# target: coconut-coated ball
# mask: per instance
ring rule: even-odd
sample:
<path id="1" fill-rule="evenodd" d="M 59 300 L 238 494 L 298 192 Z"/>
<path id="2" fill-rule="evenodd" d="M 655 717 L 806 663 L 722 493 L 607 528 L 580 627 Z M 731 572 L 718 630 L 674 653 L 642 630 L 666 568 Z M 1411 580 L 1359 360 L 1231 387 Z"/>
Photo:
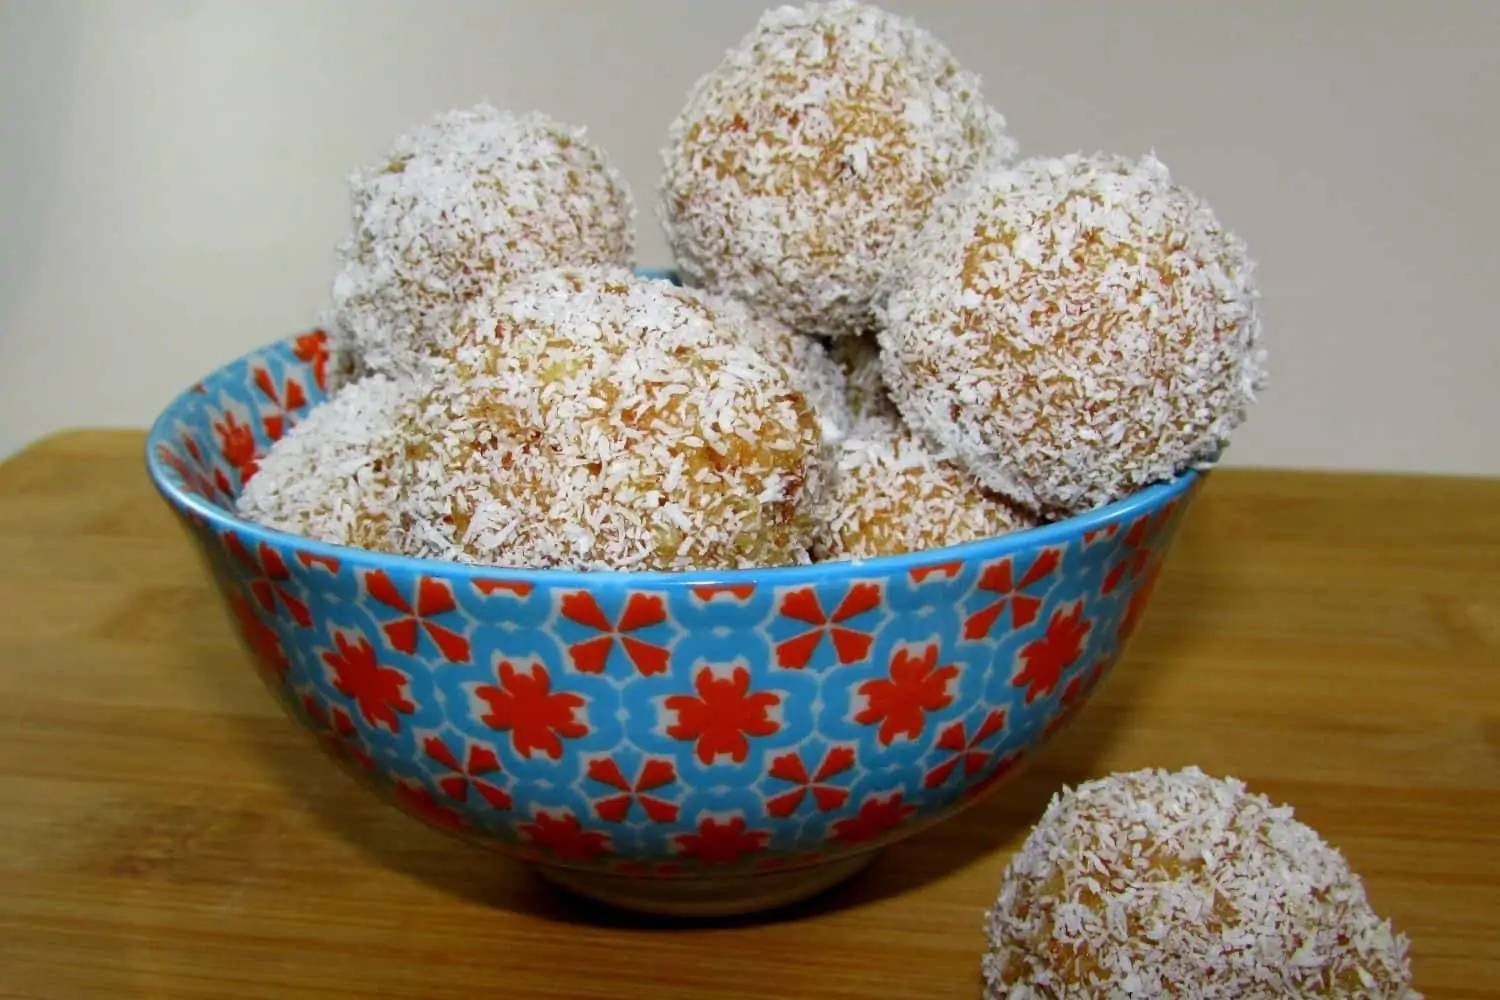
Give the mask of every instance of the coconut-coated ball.
<path id="1" fill-rule="evenodd" d="M 979 77 L 959 65 L 946 46 L 911 21 L 864 2 L 832 0 L 770 9 L 721 62 L 696 83 L 671 127 L 663 156 L 660 208 L 667 239 L 687 283 L 731 294 L 804 334 L 839 335 L 870 329 L 886 281 L 938 195 L 966 179 L 983 161 L 1012 159 L 1016 148 L 1001 114 L 985 102 Z"/>
<path id="2" fill-rule="evenodd" d="M 395 554 L 404 552 L 405 526 L 401 507 L 406 473 L 404 427 L 415 401 L 415 384 L 375 374 L 341 386 L 273 444 L 236 500 L 237 513 L 256 523 L 323 542 Z"/>
<path id="3" fill-rule="evenodd" d="M 419 373 L 438 336 L 452 326 L 466 301 L 523 275 L 564 265 L 633 264 L 634 212 L 631 192 L 604 152 L 581 130 L 538 112 L 518 113 L 481 104 L 442 113 L 401 135 L 382 159 L 356 171 L 349 180 L 354 232 L 338 249 L 340 269 L 333 284 L 334 312 L 342 337 L 365 369 L 397 376 Z"/>
<path id="4" fill-rule="evenodd" d="M 820 561 L 869 558 L 928 550 L 993 537 L 1035 525 L 1034 519 L 1004 499 L 982 488 L 960 468 L 931 454 L 920 440 L 895 419 L 870 415 L 857 422 L 837 447 L 836 467 L 823 508 L 814 556 Z"/>
<path id="5" fill-rule="evenodd" d="M 462 337 L 431 380 L 411 442 L 413 495 L 409 499 L 417 547 L 460 561 L 519 567 L 631 570 L 688 570 L 782 565 L 810 562 L 814 507 L 824 479 L 818 421 L 784 367 L 718 328 L 718 319 L 691 291 L 620 269 L 594 266 L 542 272 L 511 284 L 506 292 L 473 302 Z"/>
<path id="6" fill-rule="evenodd" d="M 825 441 L 835 441 L 848 432 L 854 421 L 848 398 L 845 371 L 821 339 L 796 332 L 771 316 L 755 311 L 742 302 L 727 295 L 712 293 L 700 293 L 702 302 L 716 315 L 721 327 L 734 341 L 756 349 L 786 369 L 795 387 L 803 394 L 819 421 Z"/>
<path id="7" fill-rule="evenodd" d="M 1057 795 L 1006 870 L 1000 894 L 987 917 L 989 948 L 983 962 L 986 1000 L 1092 1000 L 1099 997 L 1174 1000 L 1420 1000 L 1412 991 L 1407 940 L 1371 909 L 1361 881 L 1340 853 L 1285 807 L 1248 792 L 1240 780 L 1214 778 L 1191 766 L 1179 771 L 1143 770 L 1096 779 Z"/>
<path id="8" fill-rule="evenodd" d="M 1086 511 L 1215 458 L 1265 383 L 1257 285 L 1244 242 L 1223 227 L 1207 203 L 1175 180 L 1155 156 L 1075 155 L 1029 159 L 1007 169 L 986 172 L 933 213 L 888 304 L 886 327 L 879 333 L 886 385 L 908 423 L 959 459 L 979 481 L 1030 508 L 1056 517 Z"/>

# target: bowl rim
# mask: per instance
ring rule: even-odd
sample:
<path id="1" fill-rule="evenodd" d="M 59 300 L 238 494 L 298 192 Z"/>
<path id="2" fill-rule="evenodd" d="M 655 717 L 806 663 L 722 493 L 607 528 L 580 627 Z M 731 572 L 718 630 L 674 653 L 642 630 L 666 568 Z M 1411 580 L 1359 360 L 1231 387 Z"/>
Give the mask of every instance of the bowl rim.
<path id="1" fill-rule="evenodd" d="M 497 578 L 544 587 L 586 588 L 611 585 L 684 588 L 809 584 L 863 576 L 895 577 L 941 564 L 983 562 L 1057 546 L 1117 522 L 1162 509 L 1190 493 L 1194 486 L 1204 480 L 1212 463 L 1205 462 L 1086 513 L 1026 529 L 947 546 L 873 558 L 737 569 L 649 570 L 599 570 L 515 567 L 390 554 L 317 540 L 250 521 L 191 492 L 161 457 L 163 447 L 177 448 L 174 424 L 198 395 L 195 387 L 212 383 L 227 370 L 255 356 L 280 347 L 299 334 L 293 334 L 252 349 L 210 371 L 173 397 L 152 422 L 145 441 L 147 473 L 157 491 L 171 506 L 208 524 L 219 534 L 231 532 L 285 549 L 341 562 L 352 561 L 393 574 L 491 582 Z"/>

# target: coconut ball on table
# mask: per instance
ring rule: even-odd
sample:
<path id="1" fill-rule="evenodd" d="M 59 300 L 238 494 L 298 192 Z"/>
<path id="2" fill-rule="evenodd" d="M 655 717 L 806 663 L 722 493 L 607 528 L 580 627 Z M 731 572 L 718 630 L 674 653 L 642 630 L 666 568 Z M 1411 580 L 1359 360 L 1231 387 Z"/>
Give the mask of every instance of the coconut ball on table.
<path id="1" fill-rule="evenodd" d="M 880 337 L 886 385 L 907 422 L 942 449 L 949 449 L 979 481 L 1031 509 L 1060 517 L 1085 511 L 1214 458 L 1243 419 L 1265 381 L 1257 287 L 1244 243 L 1223 227 L 1207 203 L 1173 180 L 1166 166 L 1153 156 L 1077 155 L 1035 159 L 979 176 L 963 194 L 948 199 L 933 213 L 890 300 Z"/>
<path id="2" fill-rule="evenodd" d="M 1407 940 L 1373 912 L 1360 880 L 1343 857 L 1286 807 L 1249 792 L 1240 780 L 1212 777 L 1191 766 L 1180 771 L 1146 770 L 1111 775 L 1059 793 L 1009 865 L 998 897 L 986 920 L 990 946 L 983 963 L 986 1000 L 1092 1000 L 1096 997 L 1169 998 L 1176 1000 L 1314 1000 L 1421 1000 L 1412 990 Z"/>
<path id="3" fill-rule="evenodd" d="M 834 0 L 773 8 L 694 88 L 671 127 L 663 158 L 661 214 L 668 241 L 686 283 L 733 295 L 802 333 L 829 335 L 856 333 L 871 327 L 882 284 L 927 216 L 933 197 L 966 179 L 981 162 L 1013 158 L 1015 145 L 1005 131 L 1005 118 L 985 102 L 978 77 L 961 67 L 941 42 L 909 20 L 854 0 Z"/>
<path id="4" fill-rule="evenodd" d="M 372 375 L 337 389 L 331 397 L 313 408 L 268 450 L 236 501 L 237 514 L 270 528 L 329 543 L 400 555 L 406 548 L 406 522 L 402 508 L 406 474 L 405 435 L 414 415 L 415 383 Z"/>
<path id="5" fill-rule="evenodd" d="M 857 422 L 838 447 L 839 456 L 822 516 L 815 554 L 820 561 L 867 558 L 928 550 L 997 536 L 1035 525 L 1034 519 L 1008 501 L 981 487 L 960 467 L 937 458 L 900 421 L 888 416 L 869 416 Z"/>
<path id="6" fill-rule="evenodd" d="M 333 285 L 334 318 L 342 340 L 364 369 L 396 376 L 419 373 L 436 337 L 451 327 L 463 305 L 477 294 L 532 272 L 565 265 L 632 265 L 634 252 L 633 203 L 630 191 L 603 151 L 578 129 L 537 112 L 517 113 L 483 104 L 442 113 L 399 137 L 384 158 L 355 172 L 350 180 L 353 233 L 338 249 L 340 268 Z"/>
<path id="7" fill-rule="evenodd" d="M 809 562 L 814 510 L 825 476 L 817 418 L 782 366 L 732 338 L 693 292 L 616 268 L 568 268 L 537 274 L 473 305 L 421 405 L 425 429 L 413 457 L 413 506 L 422 543 L 461 561 L 524 567 L 638 570 L 733 568 Z"/>

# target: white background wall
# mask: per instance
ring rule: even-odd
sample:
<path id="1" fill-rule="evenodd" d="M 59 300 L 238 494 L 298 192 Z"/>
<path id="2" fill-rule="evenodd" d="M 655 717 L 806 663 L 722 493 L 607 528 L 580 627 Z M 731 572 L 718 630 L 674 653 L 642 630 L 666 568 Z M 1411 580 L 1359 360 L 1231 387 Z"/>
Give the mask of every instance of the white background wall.
<path id="1" fill-rule="evenodd" d="M 481 98 L 586 125 L 616 159 L 641 201 L 642 264 L 668 262 L 652 211 L 659 144 L 690 83 L 752 24 L 763 2 L 749 0 L 0 0 L 0 455 L 59 427 L 145 424 L 177 389 L 240 352 L 306 326 L 325 301 L 332 249 L 346 223 L 343 177 L 411 122 Z M 1156 150 L 1182 181 L 1204 193 L 1260 259 L 1275 383 L 1231 449 L 1234 463 L 1500 473 L 1500 249 L 1500 1 L 1132 0 L 888 1 L 890 8 L 916 15 L 983 77 L 1026 152 Z"/>

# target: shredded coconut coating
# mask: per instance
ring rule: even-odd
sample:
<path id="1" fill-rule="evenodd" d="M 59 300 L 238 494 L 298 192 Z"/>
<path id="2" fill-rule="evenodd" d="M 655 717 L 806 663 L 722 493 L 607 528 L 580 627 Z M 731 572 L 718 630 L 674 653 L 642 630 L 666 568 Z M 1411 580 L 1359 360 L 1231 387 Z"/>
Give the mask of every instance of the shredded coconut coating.
<path id="1" fill-rule="evenodd" d="M 1007 870 L 1000 895 L 987 917 L 990 949 L 983 962 L 986 1000 L 1093 1000 L 1097 998 L 1197 1000 L 1314 1000 L 1318 998 L 1421 1000 L 1411 987 L 1407 940 L 1372 911 L 1362 885 L 1343 857 L 1285 807 L 1248 792 L 1238 780 L 1213 778 L 1192 767 L 1175 773 L 1148 769 L 1094 780 L 1057 795 Z"/>
<path id="2" fill-rule="evenodd" d="M 366 372 L 351 336 L 341 327 L 337 311 L 330 308 L 321 312 L 317 324 L 327 335 L 326 347 L 329 353 L 326 372 L 326 388 L 330 396 L 339 389 L 360 379 Z"/>
<path id="3" fill-rule="evenodd" d="M 1003 499 L 983 489 L 956 465 L 937 460 L 908 429 L 893 419 L 870 416 L 857 424 L 841 443 L 839 459 L 824 510 L 813 554 L 820 561 L 863 559 L 927 550 L 993 537 L 1034 525 L 1036 521 Z"/>
<path id="4" fill-rule="evenodd" d="M 566 265 L 632 264 L 634 253 L 634 210 L 631 191 L 601 149 L 586 139 L 584 130 L 560 123 L 539 112 L 515 113 L 485 104 L 444 112 L 399 137 L 383 159 L 356 171 L 349 180 L 354 232 L 338 249 L 340 268 L 332 288 L 338 321 L 367 369 L 394 375 L 418 375 L 435 337 L 451 326 L 465 302 L 480 292 L 533 272 Z"/>
<path id="5" fill-rule="evenodd" d="M 374 374 L 345 385 L 312 409 L 267 451 L 236 501 L 237 514 L 253 522 L 323 542 L 397 554 L 406 550 L 403 505 L 405 466 L 403 430 L 416 394 L 415 385 Z"/>
<path id="6" fill-rule="evenodd" d="M 857 421 L 872 417 L 899 419 L 899 412 L 891 401 L 884 382 L 880 349 L 874 333 L 836 338 L 829 343 L 829 351 L 844 373 L 845 397 L 851 416 Z"/>
<path id="7" fill-rule="evenodd" d="M 782 366 L 732 338 L 693 292 L 620 268 L 558 269 L 515 282 L 504 293 L 475 301 L 435 374 L 412 430 L 413 491 L 408 500 L 415 548 L 457 561 L 523 567 L 622 570 L 745 568 L 809 562 L 815 505 L 825 480 L 817 418 Z"/>
<path id="8" fill-rule="evenodd" d="M 848 432 L 854 421 L 848 400 L 845 372 L 822 341 L 814 337 L 798 333 L 771 317 L 755 311 L 743 303 L 728 296 L 714 293 L 699 293 L 702 301 L 741 342 L 759 351 L 786 369 L 794 386 L 803 393 L 819 420 L 825 442 L 835 442 Z"/>
<path id="9" fill-rule="evenodd" d="M 716 68 L 697 81 L 671 128 L 663 155 L 660 212 L 667 239 L 686 283 L 731 294 L 804 334 L 841 335 L 870 329 L 884 284 L 929 213 L 934 197 L 966 179 L 982 162 L 1011 160 L 1017 151 L 1002 115 L 984 102 L 979 77 L 961 67 L 940 41 L 908 20 L 854 0 L 837 0 L 770 9 Z"/>
<path id="10" fill-rule="evenodd" d="M 898 289 L 891 296 L 880 336 L 887 387 L 907 421 L 943 451 L 950 450 L 980 481 L 1026 506 L 1056 516 L 1085 511 L 1214 459 L 1265 383 L 1257 288 L 1245 245 L 1219 223 L 1207 203 L 1172 180 L 1166 166 L 1153 156 L 1075 155 L 1036 159 L 978 176 L 961 196 L 945 199 L 922 234 Z"/>

